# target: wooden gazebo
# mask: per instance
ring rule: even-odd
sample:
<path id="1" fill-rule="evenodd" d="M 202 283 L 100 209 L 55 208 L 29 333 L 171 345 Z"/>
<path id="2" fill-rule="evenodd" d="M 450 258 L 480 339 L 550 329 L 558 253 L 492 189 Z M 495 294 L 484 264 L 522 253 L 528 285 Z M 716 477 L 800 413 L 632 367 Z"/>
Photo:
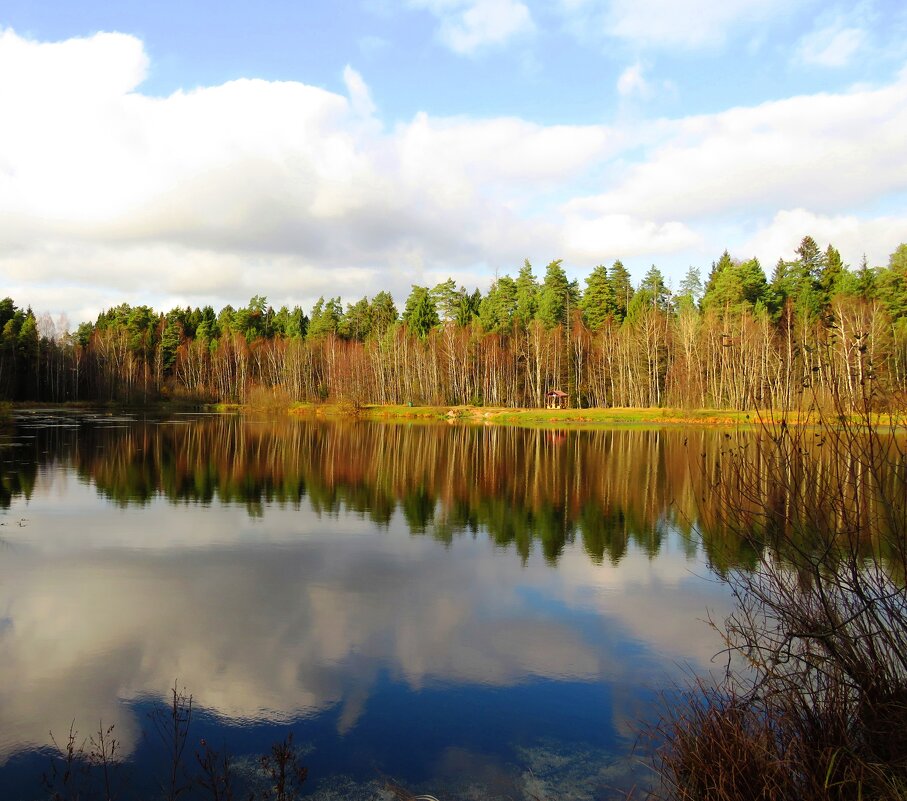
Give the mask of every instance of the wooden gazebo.
<path id="1" fill-rule="evenodd" d="M 552 389 L 546 395 L 546 409 L 564 409 L 568 408 L 569 402 L 569 398 L 568 394 L 558 389 Z"/>

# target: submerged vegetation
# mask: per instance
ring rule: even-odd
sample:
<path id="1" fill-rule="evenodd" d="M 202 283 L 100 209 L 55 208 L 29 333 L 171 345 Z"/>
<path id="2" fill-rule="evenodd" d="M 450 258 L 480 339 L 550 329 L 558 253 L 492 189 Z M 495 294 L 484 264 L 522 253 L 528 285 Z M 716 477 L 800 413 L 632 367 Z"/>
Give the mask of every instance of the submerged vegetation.
<path id="1" fill-rule="evenodd" d="M 12 400 L 150 402 L 160 399 L 251 404 L 260 408 L 283 408 L 295 402 L 461 405 L 540 407 L 548 390 L 566 390 L 574 407 L 674 407 L 708 409 L 788 408 L 805 389 L 829 407 L 835 397 L 854 408 L 866 382 L 874 382 L 878 401 L 899 406 L 907 388 L 907 245 L 898 246 L 885 267 L 848 269 L 833 245 L 824 250 L 806 236 L 791 261 L 779 260 L 769 280 L 757 260 L 734 260 L 726 251 L 713 265 L 704 283 L 692 267 L 676 293 L 670 292 L 660 271 L 653 266 L 636 288 L 621 262 L 595 268 L 581 285 L 568 279 L 560 260 L 549 263 L 540 281 L 527 260 L 516 277 L 500 276 L 484 296 L 446 281 L 433 288 L 414 286 L 401 315 L 387 291 L 343 307 L 340 298 L 319 299 L 308 316 L 300 307 L 274 309 L 259 295 L 242 308 L 175 308 L 164 314 L 145 306 L 111 308 L 73 333 L 59 332 L 50 317 L 17 308 L 10 298 L 0 301 L 0 398 Z"/>

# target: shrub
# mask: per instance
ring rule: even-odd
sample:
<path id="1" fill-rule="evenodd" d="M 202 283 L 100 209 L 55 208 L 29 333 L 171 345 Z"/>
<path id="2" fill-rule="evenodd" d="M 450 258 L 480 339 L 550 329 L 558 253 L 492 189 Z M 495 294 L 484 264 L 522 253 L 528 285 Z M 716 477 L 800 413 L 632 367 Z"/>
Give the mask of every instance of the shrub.
<path id="1" fill-rule="evenodd" d="M 735 611 L 717 627 L 727 646 L 728 664 L 724 679 L 714 684 L 701 683 L 689 690 L 681 703 L 670 708 L 655 732 L 661 743 L 657 755 L 662 782 L 653 796 L 686 801 L 713 799 L 907 799 L 907 470 L 903 424 L 892 418 L 883 427 L 868 412 L 860 417 L 826 416 L 818 428 L 790 426 L 783 421 L 767 427 L 755 442 L 729 443 L 716 464 L 707 465 L 724 513 L 713 524 L 730 527 L 749 542 L 758 557 L 753 570 L 733 570 L 723 577 L 735 595 Z"/>

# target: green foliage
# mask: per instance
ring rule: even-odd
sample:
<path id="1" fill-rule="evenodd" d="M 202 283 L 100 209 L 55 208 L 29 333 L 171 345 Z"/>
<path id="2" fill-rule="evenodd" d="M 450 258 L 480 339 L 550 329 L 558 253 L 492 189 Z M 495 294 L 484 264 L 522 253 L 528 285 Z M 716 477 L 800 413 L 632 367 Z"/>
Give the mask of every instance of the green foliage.
<path id="1" fill-rule="evenodd" d="M 714 292 L 715 284 L 719 276 L 724 273 L 733 266 L 733 261 L 728 251 L 725 250 L 717 262 L 713 262 L 703 291 L 703 302 L 705 305 L 705 298 L 709 297 Z"/>
<path id="2" fill-rule="evenodd" d="M 371 331 L 371 308 L 367 297 L 363 297 L 355 304 L 348 304 L 345 312 L 339 324 L 339 332 L 344 338 L 359 341 L 367 339 Z"/>
<path id="3" fill-rule="evenodd" d="M 702 301 L 703 310 L 727 311 L 737 313 L 745 309 L 751 310 L 771 305 L 771 297 L 765 274 L 756 258 L 742 262 L 731 259 L 726 252 L 713 268 L 707 289 Z"/>
<path id="4" fill-rule="evenodd" d="M 234 317 L 235 311 L 231 304 L 229 304 L 222 308 L 217 317 L 217 326 L 219 331 L 224 334 L 228 334 L 234 332 Z"/>
<path id="5" fill-rule="evenodd" d="M 8 322 L 14 318 L 17 310 L 12 298 L 7 297 L 0 301 L 0 331 L 2 331 Z"/>
<path id="6" fill-rule="evenodd" d="M 538 305 L 539 286 L 528 259 L 526 259 L 523 266 L 520 270 L 515 283 L 516 295 L 516 306 L 514 317 L 517 323 L 524 326 L 536 317 Z"/>
<path id="7" fill-rule="evenodd" d="M 826 264 L 826 256 L 810 236 L 805 236 L 796 250 L 799 259 L 792 261 L 779 260 L 776 266 L 771 285 L 774 305 L 779 309 L 790 299 L 797 315 L 806 319 L 817 319 L 826 308 L 830 299 L 823 290 L 822 277 Z"/>
<path id="8" fill-rule="evenodd" d="M 562 266 L 561 260 L 555 260 L 548 264 L 544 281 L 538 296 L 538 304 L 537 317 L 547 329 L 566 323 L 568 309 L 572 301 L 575 306 L 575 300 L 571 298 L 571 288 L 570 283 Z"/>
<path id="9" fill-rule="evenodd" d="M 635 308 L 647 305 L 662 311 L 669 311 L 671 294 L 666 285 L 663 274 L 656 266 L 652 265 L 641 282 L 634 298 L 635 303 L 631 300 L 631 306 Z M 630 310 L 627 315 L 630 316 Z"/>
<path id="10" fill-rule="evenodd" d="M 475 319 L 479 317 L 482 299 L 480 291 L 476 288 L 472 293 L 468 293 L 465 289 L 465 287 L 461 287 L 458 293 L 458 298 L 456 310 L 456 314 L 454 320 L 457 326 L 462 327 L 466 327 Z"/>
<path id="11" fill-rule="evenodd" d="M 165 370 L 171 370 L 176 360 L 176 356 L 183 339 L 183 328 L 178 315 L 168 315 L 167 321 L 161 336 L 160 348 L 161 360 Z"/>
<path id="12" fill-rule="evenodd" d="M 413 285 L 412 290 L 407 300 L 403 316 L 403 321 L 411 331 L 424 338 L 432 328 L 440 324 L 440 319 L 433 299 L 427 287 Z"/>
<path id="13" fill-rule="evenodd" d="M 148 361 L 151 359 L 157 339 L 157 331 L 160 321 L 158 314 L 150 307 L 144 305 L 132 308 L 125 307 L 125 326 L 127 333 L 127 341 L 129 349 L 136 355 Z"/>
<path id="14" fill-rule="evenodd" d="M 398 312 L 391 295 L 385 291 L 380 291 L 372 300 L 370 308 L 370 329 L 372 335 L 379 338 L 384 335 L 387 330 L 397 322 L 398 318 Z"/>
<path id="15" fill-rule="evenodd" d="M 630 275 L 620 260 L 616 260 L 613 264 L 609 271 L 609 279 L 614 293 L 616 308 L 616 317 L 620 322 L 626 317 L 629 307 L 634 295 L 634 291 Z"/>
<path id="16" fill-rule="evenodd" d="M 318 300 L 313 308 L 308 327 L 307 338 L 311 340 L 320 338 L 337 333 L 342 314 L 340 297 L 332 298 L 326 301 L 322 295 Z"/>
<path id="17" fill-rule="evenodd" d="M 513 322 L 517 307 L 517 291 L 516 282 L 510 277 L 505 275 L 494 282 L 486 296 L 481 300 L 479 310 L 479 319 L 485 331 L 508 332 L 512 329 Z"/>
<path id="18" fill-rule="evenodd" d="M 17 348 L 20 356 L 27 360 L 35 360 L 39 352 L 39 338 L 36 319 L 34 314 L 29 307 L 26 313 L 18 332 L 17 339 Z"/>
<path id="19" fill-rule="evenodd" d="M 838 250 L 829 243 L 824 257 L 824 261 L 819 278 L 819 285 L 826 302 L 840 292 L 847 273 L 846 267 L 843 262 Z"/>
<path id="20" fill-rule="evenodd" d="M 88 347 L 92 335 L 94 331 L 94 325 L 89 322 L 83 322 L 78 327 L 76 331 L 75 338 L 76 343 L 81 347 L 84 348 Z"/>
<path id="21" fill-rule="evenodd" d="M 695 307 L 700 303 L 703 297 L 704 289 L 699 269 L 692 266 L 691 265 L 681 282 L 675 301 L 679 307 Z"/>
<path id="22" fill-rule="evenodd" d="M 269 337 L 273 335 L 273 322 L 274 312 L 267 304 L 265 296 L 255 295 L 250 301 L 247 307 L 241 308 L 233 314 L 232 330 L 241 333 L 250 342 L 263 337 Z"/>
<path id="23" fill-rule="evenodd" d="M 878 279 L 879 294 L 883 299 L 893 319 L 907 319 L 907 244 L 902 244 L 890 255 L 888 267 L 880 272 Z"/>
<path id="24" fill-rule="evenodd" d="M 618 311 L 617 303 L 613 287 L 609 278 L 607 270 L 603 265 L 597 265 L 586 279 L 586 288 L 581 299 L 580 304 L 586 324 L 594 330 L 601 328 L 608 319 L 616 316 Z"/>
<path id="25" fill-rule="evenodd" d="M 451 277 L 445 281 L 438 284 L 430 290 L 430 295 L 439 316 L 442 321 L 448 322 L 456 319 L 460 299 L 460 295 L 457 290 L 455 282 Z"/>

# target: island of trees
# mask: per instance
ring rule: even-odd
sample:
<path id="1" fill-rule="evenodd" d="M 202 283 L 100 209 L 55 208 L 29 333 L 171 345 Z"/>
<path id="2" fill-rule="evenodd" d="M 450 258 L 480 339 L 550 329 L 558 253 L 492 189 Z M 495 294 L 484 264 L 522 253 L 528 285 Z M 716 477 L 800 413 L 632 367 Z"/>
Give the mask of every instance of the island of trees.
<path id="1" fill-rule="evenodd" d="M 823 249 L 807 235 L 791 260 L 779 259 L 769 280 L 757 259 L 737 260 L 724 251 L 704 280 L 692 267 L 673 294 L 654 264 L 636 287 L 621 261 L 595 267 L 583 282 L 570 281 L 560 260 L 552 261 L 538 277 L 528 259 L 515 276 L 499 276 L 484 296 L 447 280 L 433 288 L 414 285 L 401 314 L 387 291 L 343 306 L 340 298 L 320 298 L 308 315 L 299 307 L 274 309 L 259 295 L 242 308 L 175 308 L 163 314 L 147 306 L 119 305 L 71 332 L 57 332 L 50 317 L 19 308 L 11 298 L 0 301 L 0 398 L 17 401 L 114 401 L 132 403 L 171 398 L 193 401 L 247 402 L 254 392 L 273 393 L 286 400 L 379 403 L 471 404 L 515 407 L 540 406 L 548 389 L 567 390 L 573 406 L 674 406 L 708 408 L 786 407 L 806 387 L 814 397 L 861 404 L 869 394 L 881 401 L 897 400 L 907 389 L 907 244 L 899 245 L 885 266 L 849 268 L 833 245 Z"/>

